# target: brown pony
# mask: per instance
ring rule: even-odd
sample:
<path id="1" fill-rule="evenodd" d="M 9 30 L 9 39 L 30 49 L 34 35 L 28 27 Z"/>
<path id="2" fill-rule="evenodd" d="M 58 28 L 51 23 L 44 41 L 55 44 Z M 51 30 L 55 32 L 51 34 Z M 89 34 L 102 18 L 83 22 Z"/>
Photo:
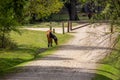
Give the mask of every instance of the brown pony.
<path id="1" fill-rule="evenodd" d="M 52 39 L 54 39 L 54 41 L 56 44 L 57 45 L 58 44 L 58 40 L 56 36 L 53 34 L 51 30 L 48 30 L 47 33 L 48 47 L 52 47 Z"/>

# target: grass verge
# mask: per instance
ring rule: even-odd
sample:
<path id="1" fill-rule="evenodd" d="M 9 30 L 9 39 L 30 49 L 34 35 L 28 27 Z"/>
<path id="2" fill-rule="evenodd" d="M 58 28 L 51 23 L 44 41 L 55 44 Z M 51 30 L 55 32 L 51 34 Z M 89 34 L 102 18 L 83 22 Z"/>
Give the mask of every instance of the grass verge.
<path id="1" fill-rule="evenodd" d="M 14 49 L 10 50 L 0 49 L 0 75 L 3 75 L 14 70 L 15 68 L 21 64 L 34 60 L 39 58 L 44 57 L 50 54 L 55 50 L 56 50 L 57 47 L 54 43 L 53 46 L 55 46 L 51 48 L 47 48 L 47 42 L 46 33 L 41 31 L 35 31 L 21 30 L 22 34 L 23 35 L 16 34 L 15 32 L 11 32 L 11 34 L 10 34 L 12 39 L 17 45 L 18 46 Z M 67 34 L 61 35 L 63 34 L 56 34 L 58 38 L 59 42 L 59 45 L 65 43 L 69 39 L 73 36 L 71 36 Z"/>
<path id="2" fill-rule="evenodd" d="M 120 80 L 120 75 L 119 77 L 120 73 L 120 36 L 118 36 L 118 41 L 115 47 L 115 51 L 114 49 L 111 54 L 101 61 L 101 65 L 98 66 L 100 67 L 98 67 L 96 75 L 94 79 L 92 80 Z"/>

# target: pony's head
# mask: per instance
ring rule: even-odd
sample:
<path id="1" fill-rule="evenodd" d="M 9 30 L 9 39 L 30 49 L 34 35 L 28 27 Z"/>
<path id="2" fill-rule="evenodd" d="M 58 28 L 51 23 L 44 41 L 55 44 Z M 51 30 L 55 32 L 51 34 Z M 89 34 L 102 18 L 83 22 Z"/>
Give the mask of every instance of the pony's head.
<path id="1" fill-rule="evenodd" d="M 54 39 L 55 44 L 58 45 L 58 39 Z"/>

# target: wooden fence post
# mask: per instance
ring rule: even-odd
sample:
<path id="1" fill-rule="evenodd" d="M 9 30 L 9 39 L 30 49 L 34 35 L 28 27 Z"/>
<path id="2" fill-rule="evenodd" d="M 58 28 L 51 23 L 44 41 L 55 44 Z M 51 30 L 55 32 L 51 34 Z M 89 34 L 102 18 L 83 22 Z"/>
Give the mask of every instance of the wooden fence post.
<path id="1" fill-rule="evenodd" d="M 113 33 L 113 24 L 111 24 L 111 28 L 110 29 L 111 33 Z"/>
<path id="2" fill-rule="evenodd" d="M 63 35 L 65 33 L 64 26 L 64 22 L 62 22 L 62 27 Z"/>
<path id="3" fill-rule="evenodd" d="M 53 33 L 55 33 L 55 29 L 53 29 Z"/>
<path id="4" fill-rule="evenodd" d="M 52 22 L 50 22 L 50 30 L 52 30 Z"/>
<path id="5" fill-rule="evenodd" d="M 70 29 L 72 32 L 72 21 L 70 21 Z"/>
<path id="6" fill-rule="evenodd" d="M 69 27 L 70 25 L 68 20 L 67 32 L 69 32 Z"/>

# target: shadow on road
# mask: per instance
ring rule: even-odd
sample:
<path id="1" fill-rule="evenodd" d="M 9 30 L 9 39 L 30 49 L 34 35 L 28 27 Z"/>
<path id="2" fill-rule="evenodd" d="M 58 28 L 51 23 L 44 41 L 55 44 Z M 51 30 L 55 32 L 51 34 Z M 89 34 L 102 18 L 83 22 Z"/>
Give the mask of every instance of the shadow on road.
<path id="1" fill-rule="evenodd" d="M 116 51 L 118 50 L 114 48 L 104 47 L 91 46 L 82 46 L 70 45 L 63 45 L 59 46 L 60 48 L 58 49 L 63 50 L 116 50 Z"/>
<path id="2" fill-rule="evenodd" d="M 73 60 L 73 58 L 67 58 L 54 56 L 53 58 L 53 56 L 49 56 L 49 57 L 44 58 L 41 60 Z"/>
<path id="3" fill-rule="evenodd" d="M 95 73 L 91 73 L 87 71 L 89 70 L 94 71 L 94 69 L 87 69 L 85 72 L 85 69 L 81 68 L 71 68 L 67 67 L 51 66 L 25 66 L 27 67 L 22 67 L 22 70 L 20 66 L 17 71 L 18 72 L 12 73 L 14 74 L 9 74 L 9 76 L 2 78 L 0 78 L 0 80 L 86 80 L 90 79 L 94 77 L 93 74 L 95 75 Z M 104 76 L 106 80 L 107 79 L 110 80 L 109 78 Z M 19 73 L 20 71 L 20 75 Z"/>

